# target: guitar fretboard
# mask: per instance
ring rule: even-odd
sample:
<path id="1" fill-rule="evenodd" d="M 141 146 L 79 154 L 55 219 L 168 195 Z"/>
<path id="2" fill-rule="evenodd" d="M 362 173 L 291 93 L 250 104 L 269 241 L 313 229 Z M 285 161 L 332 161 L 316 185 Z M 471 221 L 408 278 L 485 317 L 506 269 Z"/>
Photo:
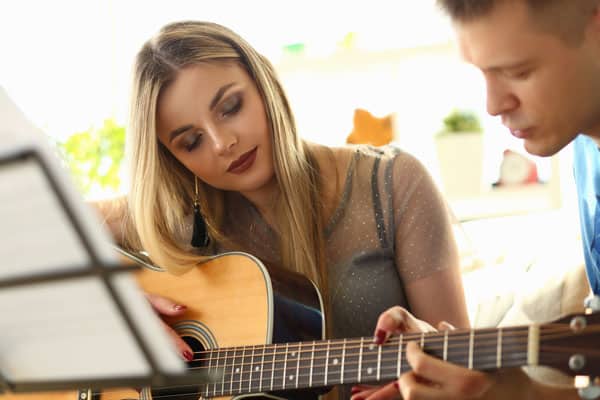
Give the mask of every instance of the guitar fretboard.
<path id="1" fill-rule="evenodd" d="M 406 344 L 414 340 L 428 353 L 436 357 L 470 369 L 485 370 L 524 365 L 528 363 L 528 344 L 531 340 L 529 327 L 474 330 L 401 335 L 393 337 L 381 346 L 373 343 L 371 338 L 340 339 L 320 341 L 263 345 L 217 349 L 201 353 L 202 367 L 222 375 L 219 382 L 200 386 L 202 396 L 211 397 L 284 390 L 324 387 L 340 384 L 372 383 L 390 381 L 409 370 L 411 366 L 405 361 Z"/>

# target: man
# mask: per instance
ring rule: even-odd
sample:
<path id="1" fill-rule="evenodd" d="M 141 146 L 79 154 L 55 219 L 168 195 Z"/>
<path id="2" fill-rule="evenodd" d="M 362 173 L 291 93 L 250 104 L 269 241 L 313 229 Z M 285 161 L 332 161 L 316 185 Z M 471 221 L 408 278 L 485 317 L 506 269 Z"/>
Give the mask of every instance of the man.
<path id="1" fill-rule="evenodd" d="M 490 114 L 501 117 L 503 123 L 514 136 L 523 140 L 527 151 L 538 156 L 551 156 L 573 141 L 575 150 L 575 175 L 578 193 L 587 274 L 594 294 L 600 294 L 600 243 L 595 241 L 595 226 L 600 226 L 599 198 L 600 190 L 600 0 L 437 0 L 442 9 L 451 17 L 455 27 L 461 52 L 464 58 L 482 71 L 487 87 L 487 109 Z M 544 399 L 579 399 L 576 390 L 551 387 L 532 380 L 519 369 L 507 370 L 492 374 L 473 371 L 450 364 L 424 354 L 414 342 L 410 344 L 406 356 L 414 371 L 402 375 L 396 384 L 405 400 L 426 399 L 475 399 L 479 398 Z M 391 309 L 379 318 L 376 337 L 381 338 L 395 330 L 403 330 L 407 325 L 398 310 Z M 376 391 L 359 392 L 353 397 L 372 400 L 398 396 L 387 386 Z"/>

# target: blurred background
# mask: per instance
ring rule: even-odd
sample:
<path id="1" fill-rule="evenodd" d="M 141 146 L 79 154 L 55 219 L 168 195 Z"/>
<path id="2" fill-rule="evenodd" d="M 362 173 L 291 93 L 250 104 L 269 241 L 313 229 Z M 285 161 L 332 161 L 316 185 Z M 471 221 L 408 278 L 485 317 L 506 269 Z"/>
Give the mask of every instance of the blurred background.
<path id="1" fill-rule="evenodd" d="M 458 221 L 456 234 L 460 245 L 472 319 L 485 314 L 482 303 L 514 305 L 517 294 L 530 293 L 530 289 L 515 289 L 515 280 L 537 287 L 581 265 L 577 218 L 571 172 L 570 147 L 549 160 L 528 156 L 520 143 L 498 121 L 485 113 L 485 85 L 478 71 L 460 60 L 450 23 L 437 9 L 433 0 L 382 1 L 206 1 L 176 0 L 166 1 L 67 0 L 24 0 L 2 2 L 0 13 L 0 84 L 34 123 L 43 129 L 57 146 L 86 199 L 111 197 L 127 190 L 122 165 L 131 66 L 136 50 L 163 25 L 176 20 L 191 19 L 214 21 L 235 30 L 273 62 L 288 93 L 301 135 L 308 140 L 342 147 L 357 127 L 357 110 L 366 111 L 366 119 L 376 127 L 380 121 L 389 121 L 390 141 L 418 157 L 433 175 Z M 519 275 L 535 270 L 546 271 L 545 276 L 522 280 Z M 478 290 L 495 284 L 496 292 Z"/>

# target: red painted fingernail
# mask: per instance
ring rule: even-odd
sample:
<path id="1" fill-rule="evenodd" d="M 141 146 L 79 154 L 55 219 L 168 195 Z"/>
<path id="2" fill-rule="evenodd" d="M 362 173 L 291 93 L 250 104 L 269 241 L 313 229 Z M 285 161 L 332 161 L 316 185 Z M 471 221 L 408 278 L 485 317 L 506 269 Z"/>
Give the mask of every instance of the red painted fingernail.
<path id="1" fill-rule="evenodd" d="M 361 391 L 359 390 L 361 389 L 354 387 L 352 387 L 351 391 L 351 395 L 353 395 Z"/>
<path id="2" fill-rule="evenodd" d="M 386 332 L 380 329 L 377 329 L 375 335 L 374 342 L 377 344 L 383 344 L 385 341 L 387 336 Z"/>
<path id="3" fill-rule="evenodd" d="M 183 311 L 187 309 L 187 306 L 179 304 L 177 304 L 173 306 L 173 309 L 176 311 Z"/>
<path id="4" fill-rule="evenodd" d="M 400 390 L 399 386 L 399 382 L 397 381 L 395 381 L 394 383 L 394 387 L 397 388 L 395 389 L 399 391 Z"/>
<path id="5" fill-rule="evenodd" d="M 193 361 L 194 357 L 193 358 L 193 353 L 187 350 L 186 350 L 182 352 L 183 357 L 188 361 Z"/>

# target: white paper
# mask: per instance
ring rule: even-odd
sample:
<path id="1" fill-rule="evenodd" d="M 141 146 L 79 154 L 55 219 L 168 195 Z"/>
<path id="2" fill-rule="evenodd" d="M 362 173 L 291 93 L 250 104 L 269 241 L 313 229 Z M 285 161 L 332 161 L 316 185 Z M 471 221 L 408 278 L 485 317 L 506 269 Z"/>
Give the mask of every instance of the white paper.
<path id="1" fill-rule="evenodd" d="M 71 270 L 85 271 L 94 267 L 92 253 L 105 266 L 116 266 L 119 260 L 109 235 L 101 225 L 97 215 L 86 205 L 40 131 L 31 125 L 0 87 L 0 281 L 18 277 L 32 277 Z M 91 276 L 58 282 L 48 282 L 0 289 L 0 372 L 9 382 L 64 381 L 99 378 L 146 377 L 151 371 L 147 361 L 101 278 Z M 185 364 L 131 275 L 124 273 L 112 276 L 110 280 L 158 365 L 160 372 L 174 374 L 185 372 Z M 5 161 L 31 151 L 35 156 L 13 162 Z M 56 187 L 51 186 L 43 169 L 52 177 Z M 82 237 L 90 244 L 89 252 L 83 244 Z"/>

